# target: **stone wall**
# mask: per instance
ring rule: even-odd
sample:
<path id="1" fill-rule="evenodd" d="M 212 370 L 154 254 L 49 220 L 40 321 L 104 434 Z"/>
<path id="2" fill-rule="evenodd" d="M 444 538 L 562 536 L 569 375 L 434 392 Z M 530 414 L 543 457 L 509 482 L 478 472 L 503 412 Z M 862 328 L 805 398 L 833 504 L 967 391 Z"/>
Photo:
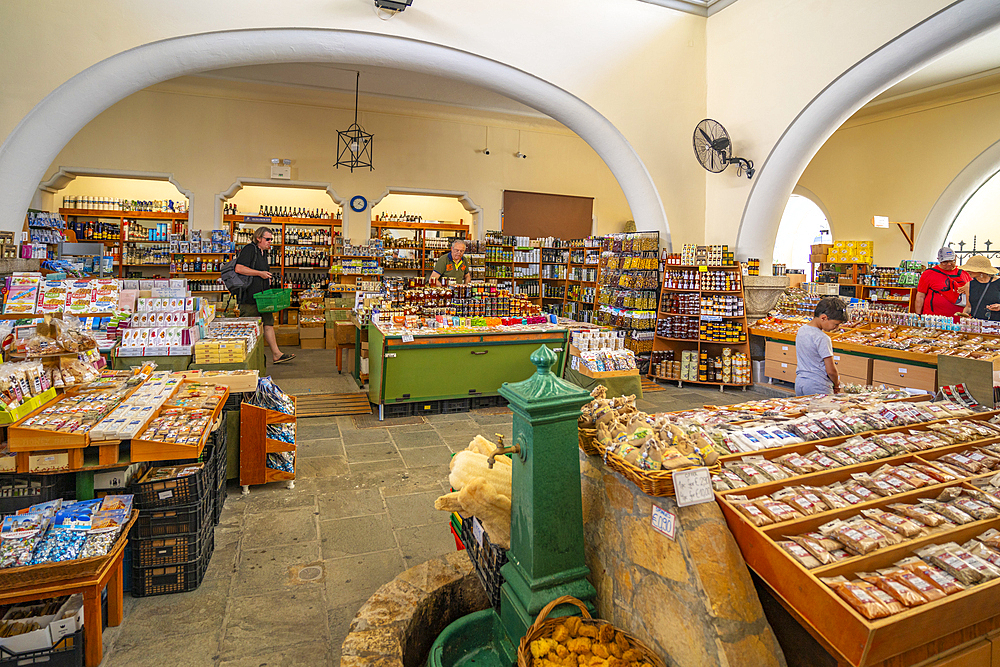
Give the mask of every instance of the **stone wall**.
<path id="1" fill-rule="evenodd" d="M 785 659 L 764 614 L 746 565 L 717 505 L 713 502 L 679 509 L 673 498 L 651 498 L 605 465 L 597 458 L 580 453 L 587 563 L 598 596 L 595 602 L 599 616 L 639 637 L 674 667 L 785 667 Z M 651 518 L 653 503 L 677 516 L 674 541 L 652 529 Z"/>
<path id="2" fill-rule="evenodd" d="M 342 645 L 341 667 L 421 667 L 434 640 L 451 622 L 464 615 L 487 608 L 489 601 L 466 553 L 461 551 L 427 561 L 405 571 L 379 589 L 361 608 L 351 624 L 350 632 Z"/>

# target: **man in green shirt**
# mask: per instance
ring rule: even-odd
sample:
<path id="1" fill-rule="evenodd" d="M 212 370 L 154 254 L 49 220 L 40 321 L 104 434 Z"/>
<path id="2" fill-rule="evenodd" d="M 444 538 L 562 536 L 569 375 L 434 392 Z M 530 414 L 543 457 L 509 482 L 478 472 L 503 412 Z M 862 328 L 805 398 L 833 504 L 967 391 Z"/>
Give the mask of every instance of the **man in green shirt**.
<path id="1" fill-rule="evenodd" d="M 471 283 L 472 276 L 468 261 L 463 258 L 466 248 L 465 242 L 457 238 L 452 244 L 450 252 L 439 257 L 430 276 L 431 280 L 438 280 L 443 277 L 466 283 Z"/>

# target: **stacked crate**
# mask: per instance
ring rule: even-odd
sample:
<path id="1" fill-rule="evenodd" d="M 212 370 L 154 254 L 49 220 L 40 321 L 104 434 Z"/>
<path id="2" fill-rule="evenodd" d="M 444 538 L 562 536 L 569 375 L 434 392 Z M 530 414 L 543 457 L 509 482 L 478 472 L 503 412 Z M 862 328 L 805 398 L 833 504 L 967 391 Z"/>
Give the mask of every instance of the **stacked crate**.
<path id="1" fill-rule="evenodd" d="M 131 595 L 138 597 L 192 591 L 200 585 L 214 549 L 215 502 L 217 494 L 218 477 L 214 441 L 210 439 L 203 453 L 203 468 L 197 473 L 170 480 L 140 481 L 130 487 L 139 516 L 130 535 L 132 558 Z M 172 465 L 191 465 L 190 461 Z"/>

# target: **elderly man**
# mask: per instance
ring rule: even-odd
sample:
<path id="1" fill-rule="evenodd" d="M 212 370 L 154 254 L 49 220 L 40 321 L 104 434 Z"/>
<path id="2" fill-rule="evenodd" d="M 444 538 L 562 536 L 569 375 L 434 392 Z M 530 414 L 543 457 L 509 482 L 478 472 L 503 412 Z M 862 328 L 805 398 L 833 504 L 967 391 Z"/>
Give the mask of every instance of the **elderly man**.
<path id="1" fill-rule="evenodd" d="M 942 247 L 937 254 L 939 264 L 929 268 L 922 273 L 919 279 L 914 307 L 914 313 L 948 316 L 953 317 L 962 313 L 967 301 L 969 274 L 956 266 L 956 254 L 950 247 Z"/>
<path id="2" fill-rule="evenodd" d="M 450 252 L 439 257 L 430 276 L 431 280 L 438 280 L 443 277 L 466 283 L 470 283 L 472 279 L 472 274 L 467 260 L 463 259 L 466 247 L 465 241 L 456 238 L 452 243 Z"/>

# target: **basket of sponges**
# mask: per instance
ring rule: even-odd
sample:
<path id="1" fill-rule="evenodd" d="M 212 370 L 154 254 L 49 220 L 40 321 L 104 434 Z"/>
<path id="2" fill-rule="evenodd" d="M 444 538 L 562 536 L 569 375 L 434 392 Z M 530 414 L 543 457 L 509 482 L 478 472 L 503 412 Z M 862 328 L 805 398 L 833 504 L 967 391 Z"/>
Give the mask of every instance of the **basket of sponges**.
<path id="1" fill-rule="evenodd" d="M 592 618 L 585 605 L 579 600 L 570 596 L 563 596 L 555 599 L 545 606 L 520 642 L 518 650 L 518 667 L 577 667 L 581 665 L 597 667 L 666 667 L 664 661 L 632 635 L 616 628 L 610 622 Z M 549 619 L 548 614 L 560 604 L 572 604 L 580 609 L 582 616 L 566 616 Z"/>

